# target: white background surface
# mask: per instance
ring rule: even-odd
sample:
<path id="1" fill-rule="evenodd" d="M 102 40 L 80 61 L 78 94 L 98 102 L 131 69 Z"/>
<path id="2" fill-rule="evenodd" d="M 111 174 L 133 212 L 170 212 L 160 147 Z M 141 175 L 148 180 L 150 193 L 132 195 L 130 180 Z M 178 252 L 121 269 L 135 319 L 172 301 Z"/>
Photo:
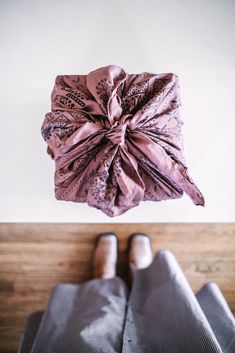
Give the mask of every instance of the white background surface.
<path id="1" fill-rule="evenodd" d="M 1 68 L 0 96 L 1 100 L 1 127 L 0 132 L 1 164 L 0 179 L 1 190 L 0 203 L 0 221 L 23 222 L 212 222 L 235 221 L 235 38 L 235 0 L 196 0 L 133 1 L 129 0 L 59 1 L 42 0 L 38 1 L 24 1 L 0 0 Z M 83 204 L 56 200 L 54 196 L 54 163 L 46 152 L 46 144 L 41 135 L 40 129 L 46 112 L 50 111 L 50 95 L 57 74 L 83 74 L 109 64 L 119 65 L 128 73 L 140 73 L 146 71 L 158 73 L 173 72 L 178 75 L 181 90 L 183 129 L 185 155 L 191 176 L 204 195 L 206 203 L 205 207 L 195 206 L 186 194 L 181 199 L 158 202 L 144 202 L 119 217 L 110 218 L 98 210 Z"/>

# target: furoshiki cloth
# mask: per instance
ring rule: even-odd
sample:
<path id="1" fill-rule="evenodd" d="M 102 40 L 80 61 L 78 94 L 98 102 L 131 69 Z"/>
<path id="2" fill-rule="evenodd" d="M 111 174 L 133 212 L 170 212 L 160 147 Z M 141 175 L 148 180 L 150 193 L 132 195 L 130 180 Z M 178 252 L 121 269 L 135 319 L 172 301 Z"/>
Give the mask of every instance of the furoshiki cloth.
<path id="1" fill-rule="evenodd" d="M 77 202 L 87 202 L 89 206 L 99 209 L 109 216 L 113 217 L 121 214 L 145 200 L 157 201 L 180 198 L 185 191 L 196 205 L 204 205 L 204 197 L 189 175 L 183 152 L 183 140 L 181 130 L 183 122 L 180 117 L 180 110 L 181 102 L 178 76 L 173 73 L 164 73 L 158 74 L 147 72 L 143 72 L 139 74 L 127 74 L 122 67 L 115 65 L 109 65 L 97 69 L 85 75 L 58 75 L 55 80 L 55 84 L 51 94 L 51 111 L 46 114 L 41 130 L 43 138 L 48 143 L 47 152 L 55 161 L 55 199 Z"/>

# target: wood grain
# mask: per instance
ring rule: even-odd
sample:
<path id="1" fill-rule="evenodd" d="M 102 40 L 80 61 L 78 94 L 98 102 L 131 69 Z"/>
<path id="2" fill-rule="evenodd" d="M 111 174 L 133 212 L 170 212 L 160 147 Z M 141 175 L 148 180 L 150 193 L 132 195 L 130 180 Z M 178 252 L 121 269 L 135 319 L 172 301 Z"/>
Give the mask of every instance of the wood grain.
<path id="1" fill-rule="evenodd" d="M 195 293 L 205 282 L 213 281 L 218 283 L 234 315 L 235 315 L 235 223 L 211 223 L 193 224 L 189 223 L 183 224 L 179 223 L 127 224 L 73 224 L 35 223 L 0 223 L 0 353 L 11 353 L 16 352 L 21 332 L 27 315 L 33 311 L 42 310 L 46 303 L 49 292 L 54 285 L 60 283 L 79 283 L 91 278 L 92 269 L 91 264 L 94 239 L 97 233 L 111 231 L 117 233 L 120 241 L 120 261 L 117 274 L 124 276 L 126 267 L 126 244 L 128 235 L 134 232 L 143 232 L 149 234 L 152 240 L 154 251 L 165 248 L 171 250 L 175 255 Z"/>

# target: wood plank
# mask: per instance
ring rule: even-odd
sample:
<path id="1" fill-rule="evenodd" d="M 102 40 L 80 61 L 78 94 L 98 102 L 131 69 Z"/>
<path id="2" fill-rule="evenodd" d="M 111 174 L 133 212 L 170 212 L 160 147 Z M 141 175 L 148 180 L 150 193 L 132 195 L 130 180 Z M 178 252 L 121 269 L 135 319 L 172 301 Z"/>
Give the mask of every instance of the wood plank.
<path id="1" fill-rule="evenodd" d="M 120 261 L 117 274 L 124 276 L 127 264 L 125 251 L 128 235 L 134 232 L 143 232 L 149 234 L 153 243 L 153 250 L 168 249 L 174 253 L 195 293 L 206 282 L 213 281 L 218 283 L 234 315 L 235 315 L 235 223 L 185 223 L 119 224 L 74 224 L 62 223 L 58 224 L 52 223 L 0 223 L 0 353 L 12 353 L 16 351 L 23 325 L 28 314 L 34 311 L 43 310 L 47 300 L 49 292 L 53 286 L 59 283 L 79 283 L 91 278 L 92 268 L 91 263 L 94 239 L 98 233 L 110 231 L 118 233 L 120 243 Z"/>

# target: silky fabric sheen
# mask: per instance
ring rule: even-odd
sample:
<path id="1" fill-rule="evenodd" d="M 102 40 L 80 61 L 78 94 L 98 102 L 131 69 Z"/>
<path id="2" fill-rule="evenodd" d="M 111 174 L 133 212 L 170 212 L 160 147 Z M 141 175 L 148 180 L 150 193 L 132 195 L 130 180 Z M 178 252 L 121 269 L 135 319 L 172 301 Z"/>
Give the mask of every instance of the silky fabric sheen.
<path id="1" fill-rule="evenodd" d="M 131 208 L 138 206 L 141 201 L 159 201 L 180 198 L 184 192 L 189 196 L 196 205 L 204 205 L 204 197 L 189 175 L 183 151 L 183 140 L 181 132 L 182 121 L 180 115 L 181 100 L 179 90 L 179 80 L 177 75 L 173 73 L 163 73 L 159 74 L 144 72 L 137 74 L 129 74 L 117 65 L 110 65 L 96 69 L 85 75 L 57 75 L 51 95 L 51 111 L 46 113 L 41 129 L 42 136 L 48 145 L 47 152 L 55 161 L 55 196 L 57 200 L 80 202 L 86 202 L 90 206 L 98 209 L 111 217 L 123 214 Z"/>
<path id="2" fill-rule="evenodd" d="M 207 283 L 202 287 L 198 293 L 194 294 L 173 253 L 168 250 L 159 250 L 150 265 L 147 269 L 137 270 L 133 268 L 133 287 L 129 294 L 126 284 L 121 278 L 115 277 L 111 279 L 94 279 L 79 285 L 69 284 L 60 284 L 53 288 L 46 307 L 44 313 L 36 313 L 28 317 L 20 342 L 18 353 L 153 353 L 235 353 L 235 320 L 217 284 L 213 282 Z"/>

